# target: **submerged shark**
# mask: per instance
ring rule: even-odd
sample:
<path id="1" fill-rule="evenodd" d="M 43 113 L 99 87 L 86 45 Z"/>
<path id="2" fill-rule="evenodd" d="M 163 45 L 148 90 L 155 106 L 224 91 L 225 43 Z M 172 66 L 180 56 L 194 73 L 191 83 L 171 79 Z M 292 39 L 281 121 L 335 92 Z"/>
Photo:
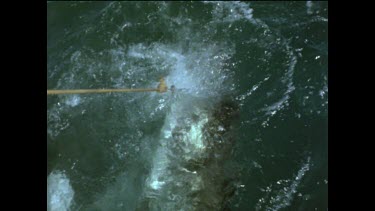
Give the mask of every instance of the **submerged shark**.
<path id="1" fill-rule="evenodd" d="M 228 159 L 232 153 L 234 143 L 235 121 L 238 117 L 238 107 L 233 101 L 228 98 L 223 100 L 202 98 L 189 96 L 185 94 L 177 97 L 171 105 L 170 110 L 167 114 L 161 130 L 160 138 L 160 142 L 153 156 L 152 167 L 144 188 L 144 194 L 137 210 L 228 210 L 228 202 L 235 192 L 236 188 L 235 183 L 235 172 L 229 171 L 225 166 Z"/>

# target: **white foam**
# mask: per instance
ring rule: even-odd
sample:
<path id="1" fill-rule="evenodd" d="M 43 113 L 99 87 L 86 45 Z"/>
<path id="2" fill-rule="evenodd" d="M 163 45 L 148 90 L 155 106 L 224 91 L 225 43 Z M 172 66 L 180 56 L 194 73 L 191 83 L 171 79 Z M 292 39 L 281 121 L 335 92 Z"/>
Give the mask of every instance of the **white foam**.
<path id="1" fill-rule="evenodd" d="M 71 56 L 70 61 L 73 63 L 78 62 L 79 58 L 80 58 L 82 53 L 78 50 L 79 51 L 75 51 Z"/>
<path id="2" fill-rule="evenodd" d="M 302 179 L 307 171 L 309 170 L 310 166 L 310 157 L 308 157 L 306 162 L 301 168 L 298 172 L 297 175 L 290 186 L 288 187 L 284 187 L 281 192 L 275 198 L 273 202 L 274 204 L 271 208 L 271 210 L 278 210 L 286 207 L 289 206 L 293 198 Z"/>
<path id="3" fill-rule="evenodd" d="M 159 75 L 165 76 L 166 83 L 170 85 L 175 85 L 176 89 L 182 91 L 177 93 L 177 97 L 170 101 L 163 127 L 161 129 L 160 144 L 152 156 L 152 165 L 150 173 L 146 181 L 146 186 L 145 195 L 152 198 L 156 197 L 160 199 L 164 197 L 163 193 L 168 192 L 168 188 L 184 178 L 188 175 L 191 180 L 188 186 L 194 190 L 198 190 L 202 184 L 198 174 L 196 172 L 176 167 L 178 163 L 174 159 L 179 159 L 186 160 L 199 158 L 205 151 L 206 147 L 204 142 L 203 127 L 208 120 L 210 111 L 204 110 L 204 105 L 211 103 L 211 101 L 207 101 L 207 97 L 219 97 L 224 93 L 229 92 L 225 82 L 231 79 L 228 61 L 234 53 L 234 46 L 227 43 L 215 43 L 206 41 L 202 42 L 201 35 L 189 36 L 189 44 L 186 45 L 186 34 L 196 34 L 187 21 L 186 25 L 181 25 L 181 28 L 176 35 L 182 41 L 174 44 L 156 43 L 149 45 L 141 43 L 129 46 L 126 54 L 130 67 L 133 63 L 137 64 L 140 62 L 148 64 L 146 72 L 151 69 Z M 160 100 L 160 98 L 155 99 L 158 103 L 153 109 L 153 114 L 160 110 L 166 108 L 166 100 Z M 185 193 L 174 193 L 175 197 L 180 198 L 186 198 Z M 182 135 L 177 141 L 172 135 L 173 131 Z M 192 116 L 198 117 L 193 121 L 191 120 Z M 181 174 L 176 174 L 176 171 L 181 171 Z M 161 204 L 164 208 L 169 205 Z M 173 21 L 179 21 L 178 17 Z M 151 84 L 152 87 L 157 84 Z"/>
<path id="4" fill-rule="evenodd" d="M 199 121 L 195 124 L 191 125 L 191 128 L 188 134 L 184 140 L 188 145 L 188 143 L 192 143 L 197 150 L 202 150 L 206 147 L 205 146 L 203 142 L 203 132 L 202 134 L 203 126 L 208 122 L 208 118 L 206 114 L 201 112 L 201 117 Z"/>
<path id="5" fill-rule="evenodd" d="M 212 12 L 214 22 L 228 22 L 230 23 L 241 20 L 249 21 L 253 21 L 253 10 L 254 9 L 250 8 L 249 3 L 242 2 L 238 1 L 206 1 L 203 3 L 209 4 L 213 4 L 214 8 Z"/>
<path id="6" fill-rule="evenodd" d="M 48 110 L 47 111 L 47 133 L 53 138 L 57 137 L 60 133 L 60 132 L 64 130 L 70 126 L 70 122 L 68 119 L 64 118 L 61 117 L 61 113 L 65 112 L 65 106 L 63 107 L 62 108 L 60 103 L 56 104 L 58 105 L 54 105 L 54 107 Z"/>
<path id="7" fill-rule="evenodd" d="M 189 100 L 182 100 L 174 103 L 171 107 L 171 109 L 166 116 L 164 124 L 162 128 L 162 136 L 160 142 L 161 144 L 153 157 L 153 164 L 151 172 L 147 181 L 147 186 L 154 190 L 159 190 L 166 184 L 170 183 L 174 178 L 170 175 L 168 175 L 167 169 L 173 161 L 167 154 L 174 154 L 174 150 L 172 146 L 183 143 L 184 147 L 182 152 L 178 156 L 185 159 L 190 159 L 198 156 L 202 153 L 204 153 L 205 145 L 203 141 L 203 127 L 208 120 L 208 116 L 201 110 L 195 106 L 191 105 Z M 183 137 L 178 141 L 182 143 L 173 143 L 177 141 L 172 138 L 172 131 L 176 130 L 183 133 Z M 200 118 L 189 126 L 185 118 L 189 118 L 192 112 Z M 187 126 L 187 130 L 183 132 L 178 130 L 177 128 Z"/>
<path id="8" fill-rule="evenodd" d="M 310 167 L 310 157 L 308 157 L 306 162 L 302 166 L 297 173 L 297 175 L 291 180 L 280 180 L 276 182 L 277 183 L 266 188 L 266 196 L 260 199 L 256 206 L 256 210 L 274 210 L 276 211 L 288 207 L 291 203 L 293 199 L 302 180 L 307 171 L 309 171 Z M 272 191 L 271 186 L 279 187 L 281 185 L 280 189 L 276 191 Z M 261 206 L 266 204 L 270 204 L 263 207 Z M 288 187 L 288 182 L 290 184 Z M 272 195 L 275 194 L 275 196 Z"/>
<path id="9" fill-rule="evenodd" d="M 157 71 L 164 75 L 169 74 L 165 78 L 167 84 L 171 84 L 175 85 L 177 89 L 182 89 L 196 96 L 203 96 L 218 95 L 227 90 L 222 84 L 229 78 L 224 67 L 227 61 L 234 52 L 233 47 L 225 44 L 208 44 L 192 43 L 190 47 L 193 50 L 183 51 L 182 45 L 170 45 L 159 43 L 154 43 L 153 45 L 147 46 L 143 44 L 138 44 L 130 46 L 127 53 L 128 58 L 135 61 L 140 60 L 151 64 L 151 68 Z"/>
<path id="10" fill-rule="evenodd" d="M 253 92 L 254 92 L 266 81 L 271 77 L 269 76 L 263 79 L 263 80 L 252 86 L 252 87 L 248 92 L 237 97 L 236 96 L 236 100 L 240 101 L 241 102 L 240 105 L 242 106 L 244 102 L 245 99 L 253 94 Z"/>
<path id="11" fill-rule="evenodd" d="M 153 157 L 153 165 L 148 179 L 147 180 L 147 184 L 151 189 L 156 190 L 160 189 L 165 183 L 167 181 L 163 181 L 163 175 L 167 172 L 165 172 L 167 167 L 170 162 L 170 161 L 167 157 L 167 152 L 163 147 L 159 147 Z"/>
<path id="12" fill-rule="evenodd" d="M 328 22 L 328 18 L 323 17 L 319 16 L 315 17 L 310 21 L 313 22 Z"/>
<path id="13" fill-rule="evenodd" d="M 312 8 L 313 4 L 312 1 L 307 1 L 306 3 L 306 7 L 307 11 L 306 9 L 307 14 L 311 15 L 312 14 L 313 14 Z"/>
<path id="14" fill-rule="evenodd" d="M 47 210 L 50 211 L 66 211 L 70 209 L 73 200 L 74 194 L 74 192 L 71 185 L 69 180 L 66 175 L 62 172 L 58 171 L 54 171 L 48 176 L 47 181 Z"/>
<path id="15" fill-rule="evenodd" d="M 295 90 L 295 87 L 293 83 L 293 77 L 295 66 L 297 62 L 297 58 L 291 50 L 289 49 L 291 49 L 287 44 L 287 49 L 289 53 L 290 61 L 289 67 L 281 81 L 286 84 L 287 88 L 287 89 L 284 93 L 281 99 L 275 103 L 261 110 L 266 111 L 266 116 L 272 116 L 276 114 L 279 111 L 284 108 L 290 98 L 290 94 Z M 266 122 L 263 122 L 264 126 L 265 124 L 266 126 L 269 119 L 267 119 Z"/>
<path id="16" fill-rule="evenodd" d="M 69 96 L 65 102 L 66 104 L 72 107 L 73 107 L 77 106 L 80 102 L 81 98 L 77 95 L 71 95 L 73 96 Z"/>

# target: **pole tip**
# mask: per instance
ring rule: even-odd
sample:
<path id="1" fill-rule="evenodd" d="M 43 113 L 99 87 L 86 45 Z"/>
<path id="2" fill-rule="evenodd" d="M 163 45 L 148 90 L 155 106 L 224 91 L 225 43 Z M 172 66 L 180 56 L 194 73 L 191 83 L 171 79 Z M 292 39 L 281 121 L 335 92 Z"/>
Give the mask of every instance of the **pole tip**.
<path id="1" fill-rule="evenodd" d="M 160 82 L 157 88 L 159 93 L 162 93 L 167 91 L 168 89 L 168 88 L 163 77 L 158 81 Z"/>

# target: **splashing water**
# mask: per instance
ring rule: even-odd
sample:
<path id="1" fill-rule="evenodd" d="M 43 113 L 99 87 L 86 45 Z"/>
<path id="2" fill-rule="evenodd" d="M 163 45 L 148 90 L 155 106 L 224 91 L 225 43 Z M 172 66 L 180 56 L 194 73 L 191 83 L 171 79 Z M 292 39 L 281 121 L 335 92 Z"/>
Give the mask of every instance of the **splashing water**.
<path id="1" fill-rule="evenodd" d="M 154 93 L 54 96 L 47 99 L 47 143 L 48 149 L 47 176 L 48 210 L 205 210 L 237 209 L 244 210 L 272 210 L 291 209 L 300 205 L 308 209 L 309 203 L 322 202 L 319 208 L 326 209 L 325 195 L 306 197 L 315 193 L 306 193 L 303 201 L 298 200 L 304 188 L 317 183 L 307 175 L 324 175 L 318 181 L 327 181 L 324 164 L 326 160 L 326 125 L 328 100 L 327 67 L 327 7 L 324 2 L 207 2 L 48 2 L 47 17 L 48 89 L 144 88 L 157 86 L 159 78 L 163 76 L 168 86 L 175 85 L 176 92 Z M 325 183 L 321 182 L 320 189 L 325 193 Z"/>

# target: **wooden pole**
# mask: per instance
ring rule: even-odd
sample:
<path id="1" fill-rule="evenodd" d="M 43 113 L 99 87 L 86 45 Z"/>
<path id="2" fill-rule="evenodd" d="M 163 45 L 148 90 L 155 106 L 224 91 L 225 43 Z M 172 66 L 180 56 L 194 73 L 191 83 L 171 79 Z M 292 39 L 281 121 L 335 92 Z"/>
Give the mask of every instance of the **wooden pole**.
<path id="1" fill-rule="evenodd" d="M 160 93 L 165 92 L 168 90 L 168 89 L 165 83 L 164 78 L 161 78 L 159 82 L 160 82 L 157 88 L 136 89 L 88 89 L 68 90 L 47 90 L 47 95 L 67 94 L 81 94 L 100 93 L 107 93 L 122 92 L 120 93 L 127 92 L 151 92 L 155 91 Z"/>

